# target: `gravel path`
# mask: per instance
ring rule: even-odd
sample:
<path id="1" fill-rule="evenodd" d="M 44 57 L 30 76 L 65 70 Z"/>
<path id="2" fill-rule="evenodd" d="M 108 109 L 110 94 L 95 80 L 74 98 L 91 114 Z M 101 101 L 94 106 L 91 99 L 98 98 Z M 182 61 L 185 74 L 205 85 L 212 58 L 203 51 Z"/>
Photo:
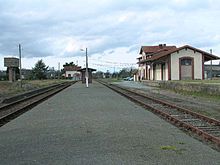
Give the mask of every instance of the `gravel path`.
<path id="1" fill-rule="evenodd" d="M 31 164 L 50 164 L 54 165 L 67 164 L 92 164 L 96 165 L 113 164 L 136 164 L 153 165 L 157 164 L 166 165 L 174 164 L 183 165 L 208 165 L 206 164 L 215 165 L 220 164 L 220 154 L 216 151 L 200 142 L 188 136 L 177 128 L 168 123 L 118 94 L 103 86 L 97 83 L 90 84 L 89 88 L 85 88 L 85 84 L 77 83 L 58 94 L 11 122 L 0 128 L 0 164 L 8 165 Z"/>

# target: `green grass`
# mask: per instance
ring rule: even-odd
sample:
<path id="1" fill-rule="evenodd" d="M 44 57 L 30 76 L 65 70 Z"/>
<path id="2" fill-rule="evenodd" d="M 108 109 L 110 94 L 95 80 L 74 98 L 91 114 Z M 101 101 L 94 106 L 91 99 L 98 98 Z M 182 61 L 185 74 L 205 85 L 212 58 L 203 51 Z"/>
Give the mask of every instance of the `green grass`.
<path id="1" fill-rule="evenodd" d="M 182 81 L 178 80 L 173 80 L 170 82 L 176 82 L 185 84 L 187 83 L 191 84 L 190 83 L 196 84 L 194 83 L 203 84 L 219 84 L 220 86 L 220 79 L 216 80 L 180 80 Z"/>
<path id="2" fill-rule="evenodd" d="M 168 145 L 169 146 L 161 146 L 160 148 L 163 150 L 169 150 L 176 151 L 177 150 L 176 146 L 172 146 Z"/>
<path id="3" fill-rule="evenodd" d="M 121 79 L 114 78 L 109 81 L 113 82 L 121 82 L 123 80 Z"/>
<path id="4" fill-rule="evenodd" d="M 173 84 L 171 88 L 165 86 L 162 85 L 161 88 L 163 89 L 167 89 L 183 95 L 197 97 L 201 97 L 206 99 L 217 100 L 219 101 L 220 99 L 220 94 L 212 93 L 208 92 L 208 88 L 210 87 L 218 85 L 220 86 L 220 80 L 184 80 L 180 81 L 169 81 L 168 84 L 170 83 Z M 198 85 L 206 85 L 202 87 L 204 88 L 204 91 L 191 91 L 183 89 L 175 89 L 172 87 L 174 87 L 177 86 L 177 88 L 181 87 L 182 86 L 183 88 L 187 88 L 187 85 L 189 85 L 189 88 L 193 88 L 193 86 L 189 84 Z"/>
<path id="5" fill-rule="evenodd" d="M 56 80 L 52 79 L 54 80 L 26 80 L 21 82 L 24 84 L 29 84 L 35 87 L 43 87 L 54 84 L 61 83 L 66 81 L 70 81 L 68 80 L 60 80 L 54 79 Z"/>
<path id="6" fill-rule="evenodd" d="M 6 96 L 9 96 L 17 94 L 31 90 L 32 90 L 48 86 L 54 84 L 61 83 L 68 80 L 26 80 L 22 81 L 22 89 L 20 86 L 20 82 L 17 81 L 12 83 L 13 82 L 4 81 L 0 81 L 0 93 Z"/>
<path id="7" fill-rule="evenodd" d="M 177 148 L 176 146 L 172 146 L 168 145 L 166 146 L 161 146 L 160 149 L 162 150 L 173 151 L 177 154 L 182 154 L 184 153 L 182 152 L 187 150 L 182 148 L 178 149 Z M 184 145 L 186 143 L 180 142 L 178 144 Z"/>
<path id="8" fill-rule="evenodd" d="M 208 94 L 204 92 L 198 92 L 192 91 L 194 92 L 189 91 L 179 90 L 172 90 L 175 92 L 183 95 L 196 97 L 200 97 L 215 101 L 219 101 L 220 99 L 220 95 L 214 95 Z"/>

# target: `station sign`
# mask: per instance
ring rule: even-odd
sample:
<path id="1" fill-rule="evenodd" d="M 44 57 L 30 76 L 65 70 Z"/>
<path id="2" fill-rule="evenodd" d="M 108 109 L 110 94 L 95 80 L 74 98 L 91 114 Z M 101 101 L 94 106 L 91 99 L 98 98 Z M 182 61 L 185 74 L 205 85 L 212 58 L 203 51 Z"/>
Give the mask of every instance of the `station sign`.
<path id="1" fill-rule="evenodd" d="M 4 66 L 7 67 L 19 67 L 19 59 L 14 57 L 7 57 L 5 58 L 4 59 Z"/>

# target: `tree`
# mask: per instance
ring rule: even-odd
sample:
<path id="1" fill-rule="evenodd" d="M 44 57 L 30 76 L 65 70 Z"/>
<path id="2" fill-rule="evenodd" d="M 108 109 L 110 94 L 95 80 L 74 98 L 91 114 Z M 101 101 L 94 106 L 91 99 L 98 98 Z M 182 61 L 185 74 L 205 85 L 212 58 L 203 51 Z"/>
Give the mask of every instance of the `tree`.
<path id="1" fill-rule="evenodd" d="M 112 75 L 112 78 L 119 78 L 119 73 L 118 72 L 114 72 Z"/>
<path id="2" fill-rule="evenodd" d="M 137 69 L 129 68 L 124 68 L 120 71 L 119 72 L 119 76 L 122 78 L 128 77 L 132 77 L 137 71 Z"/>
<path id="3" fill-rule="evenodd" d="M 74 62 L 67 63 L 67 61 L 63 66 L 63 67 L 68 66 L 78 66 L 74 64 Z"/>
<path id="4" fill-rule="evenodd" d="M 110 72 L 109 71 L 108 69 L 105 74 L 105 78 L 110 78 L 111 76 Z"/>
<path id="5" fill-rule="evenodd" d="M 93 77 L 96 78 L 103 78 L 103 72 L 102 71 L 98 71 L 95 73 L 93 73 Z"/>
<path id="6" fill-rule="evenodd" d="M 32 79 L 41 79 L 39 80 L 45 79 L 47 78 L 46 74 L 48 70 L 48 66 L 46 66 L 42 59 L 38 61 L 36 62 L 38 63 L 36 63 L 34 68 L 32 68 L 32 73 L 31 75 Z"/>
<path id="7" fill-rule="evenodd" d="M 121 78 L 130 77 L 131 76 L 130 72 L 130 68 L 123 68 L 123 69 L 119 71 L 119 75 Z"/>
<path id="8" fill-rule="evenodd" d="M 138 71 L 138 69 L 131 69 L 130 72 L 132 76 L 136 74 Z"/>

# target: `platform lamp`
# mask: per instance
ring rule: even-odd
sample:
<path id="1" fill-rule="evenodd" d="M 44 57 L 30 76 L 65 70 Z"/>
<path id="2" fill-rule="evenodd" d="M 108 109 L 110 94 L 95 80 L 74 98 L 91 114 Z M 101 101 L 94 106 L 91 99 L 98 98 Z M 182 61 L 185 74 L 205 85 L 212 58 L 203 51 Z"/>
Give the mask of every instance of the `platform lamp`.
<path id="1" fill-rule="evenodd" d="M 87 48 L 85 49 L 87 50 L 81 49 L 79 50 L 84 51 L 86 51 L 86 70 L 85 74 L 86 82 L 86 86 L 88 89 L 88 61 Z"/>

